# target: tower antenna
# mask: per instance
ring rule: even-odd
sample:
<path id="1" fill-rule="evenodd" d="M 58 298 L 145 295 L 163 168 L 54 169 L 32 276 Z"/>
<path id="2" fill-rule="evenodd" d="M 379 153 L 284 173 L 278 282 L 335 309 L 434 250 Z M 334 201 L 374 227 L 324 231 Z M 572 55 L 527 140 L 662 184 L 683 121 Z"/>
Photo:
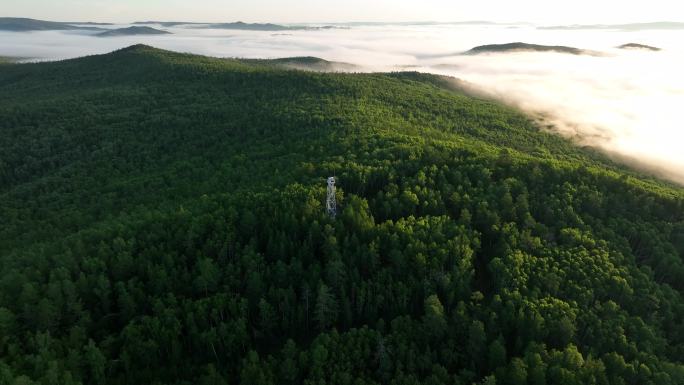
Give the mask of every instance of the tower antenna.
<path id="1" fill-rule="evenodd" d="M 335 177 L 329 177 L 327 180 L 327 191 L 326 208 L 328 215 L 335 219 L 336 213 L 336 201 L 335 194 L 336 190 L 335 185 Z"/>

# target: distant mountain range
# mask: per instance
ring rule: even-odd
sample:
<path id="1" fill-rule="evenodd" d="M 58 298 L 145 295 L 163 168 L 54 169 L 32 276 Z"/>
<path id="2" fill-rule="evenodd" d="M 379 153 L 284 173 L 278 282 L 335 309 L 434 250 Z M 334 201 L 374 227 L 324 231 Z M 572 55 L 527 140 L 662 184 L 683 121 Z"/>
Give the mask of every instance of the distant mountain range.
<path id="1" fill-rule="evenodd" d="M 563 25 L 539 27 L 539 29 L 552 30 L 584 30 L 588 29 L 617 30 L 629 31 L 650 30 L 680 30 L 684 29 L 684 22 L 650 22 L 648 23 L 613 24 L 573 25 Z"/>
<path id="2" fill-rule="evenodd" d="M 166 27 L 173 27 L 183 25 L 198 25 L 209 24 L 207 23 L 185 22 L 177 21 L 164 22 L 160 21 L 137 21 L 132 24 L 141 25 L 160 25 Z"/>
<path id="3" fill-rule="evenodd" d="M 130 36 L 137 35 L 156 35 L 171 34 L 170 32 L 157 29 L 145 26 L 134 26 L 132 27 L 115 29 L 106 31 L 98 34 L 95 36 L 102 37 Z"/>
<path id="4" fill-rule="evenodd" d="M 130 29 L 133 28 L 144 28 L 139 26 L 158 25 L 164 27 L 188 26 L 193 28 L 212 29 L 240 30 L 257 31 L 283 31 L 306 30 L 338 29 L 349 28 L 340 26 L 290 26 L 267 23 L 247 23 L 241 22 L 217 23 L 173 22 L 150 21 L 136 22 L 137 27 L 125 28 L 117 33 L 109 33 L 109 29 L 100 27 L 115 24 L 87 22 L 59 22 L 39 20 L 27 18 L 22 18 L 0 17 L 0 31 L 22 32 L 39 31 L 74 30 L 101 31 L 103 33 L 97 36 L 112 36 L 127 35 L 152 34 L 150 30 Z"/>
<path id="5" fill-rule="evenodd" d="M 221 23 L 173 21 L 153 21 L 137 21 L 132 24 L 141 26 L 156 25 L 164 27 L 172 27 L 185 26 L 194 28 L 260 31 L 284 31 L 307 30 L 342 29 L 365 26 L 402 25 L 452 25 L 456 26 L 479 25 L 532 25 L 528 23 L 499 23 L 487 21 L 435 22 L 397 22 L 393 23 L 377 22 L 361 22 L 333 23 L 321 26 L 299 25 L 284 25 L 269 23 L 246 23 L 241 21 Z M 0 17 L 0 31 L 24 32 L 33 31 L 70 30 L 106 31 L 108 29 L 101 27 L 117 25 L 113 23 L 89 22 L 62 22 L 38 20 L 29 18 L 5 17 Z M 657 22 L 622 24 L 585 24 L 542 26 L 536 28 L 543 30 L 592 30 L 590 29 L 633 31 L 646 30 L 684 30 L 684 22 Z"/>
<path id="6" fill-rule="evenodd" d="M 536 52 L 556 52 L 576 55 L 589 54 L 595 54 L 593 52 L 573 47 L 563 46 L 552 46 L 532 44 L 517 42 L 512 43 L 484 45 L 475 47 L 466 52 L 466 54 L 496 53 L 505 52 L 517 52 L 521 51 Z"/>
<path id="7" fill-rule="evenodd" d="M 96 25 L 93 23 L 78 23 L 79 25 L 69 23 L 38 20 L 26 18 L 22 18 L 0 17 L 0 31 L 24 32 L 35 31 L 64 30 L 103 30 L 105 29 L 87 25 Z"/>
<path id="8" fill-rule="evenodd" d="M 298 25 L 281 25 L 269 23 L 246 23 L 242 22 L 220 23 L 206 23 L 190 22 L 172 21 L 168 22 L 156 21 L 141 21 L 133 23 L 140 25 L 158 25 L 166 27 L 171 27 L 185 25 L 203 28 L 230 29 L 259 30 L 273 31 L 292 30 L 309 30 L 332 29 L 348 29 L 352 27 L 375 26 L 419 26 L 442 25 L 461 25 L 465 26 L 470 25 L 500 25 L 523 24 L 530 24 L 528 23 L 500 23 L 488 21 L 475 20 L 471 21 L 449 22 L 420 21 L 422 22 L 348 22 L 332 23 L 322 26 Z"/>
<path id="9" fill-rule="evenodd" d="M 300 25 L 296 26 L 289 26 L 270 23 L 247 23 L 239 21 L 238 22 L 218 23 L 176 22 L 145 21 L 141 22 L 136 22 L 133 24 L 142 25 L 158 25 L 166 27 L 173 27 L 186 25 L 193 28 L 214 29 L 242 30 L 257 31 L 282 31 L 305 30 L 311 30 L 332 29 L 345 28 L 338 26 L 304 26 Z"/>
<path id="10" fill-rule="evenodd" d="M 298 30 L 311 29 L 310 27 L 298 26 L 286 26 L 269 23 L 255 23 L 233 22 L 228 23 L 223 23 L 207 24 L 204 28 L 217 29 L 249 30 L 258 31 L 277 31 Z"/>
<path id="11" fill-rule="evenodd" d="M 99 26 L 110 26 L 115 25 L 114 23 L 94 22 L 63 22 L 70 25 L 80 25 Z"/>

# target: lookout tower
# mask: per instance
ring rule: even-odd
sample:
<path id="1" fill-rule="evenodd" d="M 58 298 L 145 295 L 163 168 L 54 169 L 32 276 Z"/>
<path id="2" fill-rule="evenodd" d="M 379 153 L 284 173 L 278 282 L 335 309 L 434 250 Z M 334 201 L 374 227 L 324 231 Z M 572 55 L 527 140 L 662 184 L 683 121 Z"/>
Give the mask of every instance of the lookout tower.
<path id="1" fill-rule="evenodd" d="M 336 203 L 335 194 L 336 190 L 335 185 L 335 177 L 329 177 L 327 180 L 327 190 L 326 209 L 327 213 L 334 219 L 336 215 Z"/>

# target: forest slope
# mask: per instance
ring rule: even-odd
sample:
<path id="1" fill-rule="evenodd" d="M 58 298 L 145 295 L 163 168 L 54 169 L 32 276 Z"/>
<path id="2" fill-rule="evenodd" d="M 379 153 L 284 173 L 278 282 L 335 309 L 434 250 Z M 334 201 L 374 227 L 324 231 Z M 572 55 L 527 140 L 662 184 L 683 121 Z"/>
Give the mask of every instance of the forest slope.
<path id="1" fill-rule="evenodd" d="M 684 264 L 684 194 L 682 189 L 636 174 L 595 153 L 537 129 L 526 117 L 511 109 L 462 94 L 445 78 L 415 73 L 369 74 L 330 74 L 288 70 L 266 63 L 208 58 L 135 46 L 108 54 L 58 62 L 0 66 L 0 334 L 0 383 L 59 383 L 296 384 L 300 383 L 493 384 L 684 384 Z M 324 214 L 325 177 L 337 176 L 339 215 L 333 219 Z"/>

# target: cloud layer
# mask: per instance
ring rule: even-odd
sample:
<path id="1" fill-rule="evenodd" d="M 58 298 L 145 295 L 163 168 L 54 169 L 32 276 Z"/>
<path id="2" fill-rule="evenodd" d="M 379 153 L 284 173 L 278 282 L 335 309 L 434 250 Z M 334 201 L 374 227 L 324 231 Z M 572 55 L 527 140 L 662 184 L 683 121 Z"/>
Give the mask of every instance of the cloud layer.
<path id="1" fill-rule="evenodd" d="M 680 118 L 684 97 L 684 77 L 680 74 L 684 65 L 684 51 L 680 46 L 684 31 L 548 30 L 542 30 L 529 25 L 356 25 L 349 29 L 294 31 L 283 33 L 202 29 L 177 27 L 167 28 L 173 35 L 96 38 L 83 31 L 15 33 L 0 32 L 0 56 L 32 57 L 41 60 L 62 59 L 107 52 L 137 43 L 141 43 L 172 50 L 224 57 L 271 58 L 298 56 L 317 56 L 328 60 L 357 64 L 370 71 L 409 69 L 450 75 L 473 83 L 494 96 L 534 114 L 543 115 L 559 132 L 623 157 L 635 159 L 645 168 L 656 168 L 672 180 L 684 184 L 684 132 Z M 587 56 L 556 53 L 507 53 L 466 56 L 459 54 L 477 45 L 507 43 L 516 41 L 550 45 L 562 45 L 602 52 L 603 56 Z M 620 45 L 631 42 L 641 43 L 663 48 L 660 52 L 615 49 Z"/>

